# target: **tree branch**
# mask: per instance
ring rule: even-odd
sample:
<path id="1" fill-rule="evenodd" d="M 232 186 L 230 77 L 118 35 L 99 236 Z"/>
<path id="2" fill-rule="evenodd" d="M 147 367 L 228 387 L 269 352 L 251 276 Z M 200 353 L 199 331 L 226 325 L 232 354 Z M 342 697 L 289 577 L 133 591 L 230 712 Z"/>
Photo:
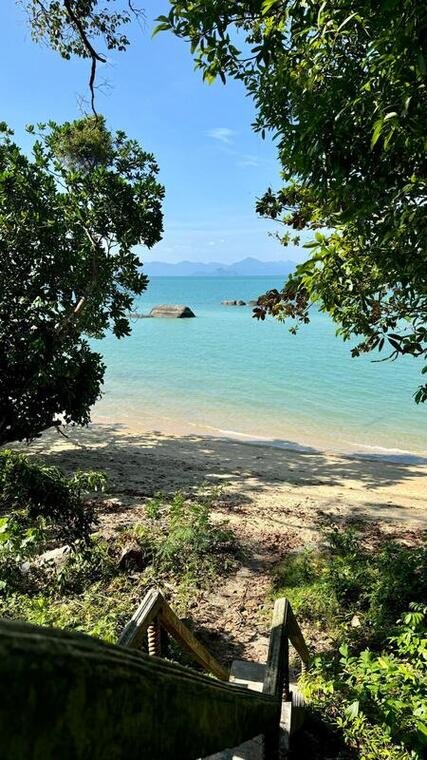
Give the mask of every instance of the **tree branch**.
<path id="1" fill-rule="evenodd" d="M 71 23 L 76 29 L 87 52 L 91 60 L 91 70 L 89 82 L 89 86 L 91 94 L 91 108 L 95 116 L 98 115 L 95 108 L 95 85 L 97 62 L 106 63 L 106 58 L 97 52 L 91 43 L 80 20 L 74 12 L 71 6 L 71 0 L 64 0 L 64 6 Z"/>

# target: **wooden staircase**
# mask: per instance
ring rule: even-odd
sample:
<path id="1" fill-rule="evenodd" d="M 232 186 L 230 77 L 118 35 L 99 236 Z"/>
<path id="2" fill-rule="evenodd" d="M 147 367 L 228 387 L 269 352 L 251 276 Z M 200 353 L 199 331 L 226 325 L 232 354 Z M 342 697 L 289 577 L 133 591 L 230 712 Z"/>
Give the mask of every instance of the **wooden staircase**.
<path id="1" fill-rule="evenodd" d="M 282 702 L 279 737 L 279 756 L 284 757 L 288 754 L 291 735 L 302 726 L 304 719 L 304 700 L 295 683 L 289 683 L 291 700 Z M 235 660 L 232 664 L 229 682 L 262 694 L 266 671 L 266 665 L 254 662 Z M 264 760 L 264 736 L 260 735 L 230 750 L 225 750 L 210 756 L 205 760 Z"/>
<path id="2" fill-rule="evenodd" d="M 282 599 L 275 602 L 267 664 L 234 661 L 230 672 L 216 660 L 174 613 L 158 590 L 151 589 L 123 631 L 117 647 L 83 635 L 4 621 L 0 623 L 0 760 L 102 760 L 126 760 L 130 757 L 154 760 L 192 760 L 196 758 L 248 760 L 277 760 L 286 756 L 292 734 L 303 724 L 304 706 L 296 684 L 289 682 L 289 641 L 295 647 L 304 669 L 308 662 L 308 651 L 288 600 Z M 168 660 L 170 637 L 187 651 L 206 675 Z"/>

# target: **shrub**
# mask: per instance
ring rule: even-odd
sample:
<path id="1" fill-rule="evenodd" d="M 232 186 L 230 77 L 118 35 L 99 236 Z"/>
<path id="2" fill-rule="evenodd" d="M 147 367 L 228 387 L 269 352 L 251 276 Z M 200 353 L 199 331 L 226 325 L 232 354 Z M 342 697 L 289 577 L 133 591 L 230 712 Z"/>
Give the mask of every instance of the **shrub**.
<path id="1" fill-rule="evenodd" d="M 173 574 L 181 579 L 192 578 L 205 583 L 219 572 L 223 572 L 233 564 L 232 555 L 236 548 L 233 533 L 223 524 L 213 523 L 211 519 L 209 499 L 201 498 L 194 500 L 187 499 L 183 493 L 177 493 L 168 503 L 161 495 L 147 504 L 146 510 L 148 519 L 146 523 L 134 526 L 130 533 L 138 542 L 148 562 L 152 564 L 156 574 Z"/>
<path id="2" fill-rule="evenodd" d="M 427 547 L 407 547 L 392 541 L 386 541 L 374 553 L 365 546 L 362 536 L 352 529 L 342 531 L 334 529 L 326 533 L 327 548 L 321 552 L 313 550 L 287 557 L 276 570 L 274 581 L 275 593 L 289 598 L 299 618 L 309 623 L 321 621 L 333 638 L 340 634 L 356 643 L 380 647 L 393 628 L 396 620 L 409 606 L 411 602 L 424 602 L 427 588 Z M 354 625 L 348 625 L 353 619 Z"/>
<path id="3" fill-rule="evenodd" d="M 342 732 L 349 754 L 362 760 L 421 760 L 427 745 L 427 674 L 426 607 L 422 606 L 427 591 L 427 551 L 425 547 L 410 547 L 386 540 L 372 552 L 360 532 L 334 529 L 326 533 L 327 545 L 322 551 L 307 551 L 287 557 L 277 568 L 275 576 L 275 594 L 288 596 L 299 620 L 312 628 L 324 630 L 329 640 L 329 651 L 317 657 L 302 684 L 316 726 L 321 721 L 335 733 Z M 320 635 L 316 632 L 311 638 L 317 643 Z"/>
<path id="4" fill-rule="evenodd" d="M 236 549 L 233 534 L 222 524 L 215 524 L 210 517 L 211 494 L 205 494 L 197 500 L 186 499 L 182 493 L 168 500 L 160 496 L 148 503 L 146 521 L 107 539 L 93 534 L 85 540 L 75 540 L 61 563 L 40 563 L 37 556 L 45 549 L 47 537 L 51 539 L 47 518 L 38 517 L 30 521 L 27 511 L 4 518 L 0 525 L 0 578 L 5 582 L 0 588 L 0 615 L 12 618 L 20 618 L 39 625 L 50 625 L 83 631 L 115 642 L 119 633 L 152 583 L 174 587 L 174 607 L 183 612 L 199 589 L 213 583 L 220 573 L 233 565 L 232 552 Z M 145 561 L 136 572 L 124 572 L 123 564 L 118 559 L 129 539 L 137 543 Z M 4 546 L 8 545 L 8 566 L 2 553 L 2 537 Z"/>
<path id="5" fill-rule="evenodd" d="M 77 472 L 68 478 L 58 468 L 38 463 L 24 454 L 8 450 L 0 451 L 0 507 L 1 511 L 25 510 L 30 520 L 42 517 L 53 527 L 60 538 L 66 541 L 87 540 L 95 524 L 93 508 L 83 502 L 83 496 L 89 492 L 104 488 L 106 480 L 104 474 L 97 472 Z"/>
<path id="6" fill-rule="evenodd" d="M 28 562 L 39 550 L 43 542 L 43 528 L 39 521 L 31 527 L 26 527 L 24 515 L 18 513 L 12 516 L 0 518 L 0 594 L 8 594 L 16 590 L 31 588 L 35 579 L 35 574 Z"/>
<path id="7" fill-rule="evenodd" d="M 427 747 L 427 608 L 420 605 L 411 605 L 411 609 L 397 623 L 397 634 L 387 640 L 385 647 L 379 654 L 367 649 L 355 656 L 351 655 L 347 645 L 342 645 L 339 650 L 342 657 L 337 661 L 325 656 L 316 659 L 311 671 L 303 680 L 305 694 L 312 707 L 341 729 L 349 744 L 360 752 L 360 760 L 375 760 L 380 757 L 395 760 L 410 758 L 421 760 Z"/>
<path id="8" fill-rule="evenodd" d="M 0 598 L 0 610 L 2 615 L 14 619 L 20 619 L 35 625 L 50 626 L 83 632 L 113 643 L 117 642 L 118 635 L 135 610 L 136 601 L 133 595 L 126 586 L 114 585 L 107 587 L 104 583 L 98 582 L 91 585 L 81 594 L 73 596 L 58 598 L 39 590 L 38 594 L 16 594 L 11 596 L 2 604 Z"/>

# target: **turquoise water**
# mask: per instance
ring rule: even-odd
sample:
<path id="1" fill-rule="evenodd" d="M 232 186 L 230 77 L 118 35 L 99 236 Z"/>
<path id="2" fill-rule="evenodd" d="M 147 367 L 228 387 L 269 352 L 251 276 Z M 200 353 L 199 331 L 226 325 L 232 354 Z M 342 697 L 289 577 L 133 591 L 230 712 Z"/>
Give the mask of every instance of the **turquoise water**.
<path id="1" fill-rule="evenodd" d="M 107 365 L 104 395 L 95 408 L 94 419 L 122 421 L 133 427 L 163 429 L 166 423 L 194 430 L 272 440 L 281 445 L 300 445 L 356 452 L 419 453 L 427 449 L 427 409 L 415 405 L 412 395 L 420 381 L 419 364 L 411 359 L 389 363 L 373 363 L 367 358 L 351 359 L 348 345 L 335 337 L 335 328 L 324 314 L 314 314 L 312 323 L 293 337 L 284 325 L 271 320 L 259 323 L 251 317 L 251 309 L 246 307 L 224 307 L 220 301 L 227 299 L 253 299 L 269 288 L 282 286 L 282 278 L 153 278 L 146 293 L 136 302 L 135 311 L 146 313 L 157 303 L 182 303 L 191 307 L 198 318 L 179 320 L 155 319 L 134 320 L 131 337 L 118 341 L 110 335 L 97 345 Z"/>

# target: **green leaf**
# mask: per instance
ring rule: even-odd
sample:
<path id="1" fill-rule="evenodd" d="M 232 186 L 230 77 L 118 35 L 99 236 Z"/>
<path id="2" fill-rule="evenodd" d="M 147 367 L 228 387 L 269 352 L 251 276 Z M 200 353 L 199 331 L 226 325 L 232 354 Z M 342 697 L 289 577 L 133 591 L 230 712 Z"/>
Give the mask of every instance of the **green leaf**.
<path id="1" fill-rule="evenodd" d="M 355 719 L 359 714 L 359 701 L 355 701 L 345 708 L 345 712 L 349 719 Z"/>
<path id="2" fill-rule="evenodd" d="M 268 15 L 269 12 L 273 7 L 278 5 L 278 0 L 263 0 L 262 7 L 262 14 L 263 16 Z"/>
<path id="3" fill-rule="evenodd" d="M 357 12 L 353 12 L 340 24 L 337 30 L 337 34 L 338 33 L 350 22 L 350 20 L 356 17 L 359 21 L 360 20 L 360 16 L 358 16 Z"/>
<path id="4" fill-rule="evenodd" d="M 381 134 L 383 126 L 383 119 L 381 118 L 375 122 L 371 140 L 371 149 L 375 146 Z"/>
<path id="5" fill-rule="evenodd" d="M 389 112 L 384 118 L 384 122 L 385 122 L 393 118 L 396 118 L 398 115 L 398 113 L 394 111 L 393 112 Z"/>
<path id="6" fill-rule="evenodd" d="M 158 33 L 162 31 L 166 31 L 170 30 L 170 24 L 165 22 L 163 22 L 159 24 L 153 29 L 151 37 L 154 38 Z"/>

